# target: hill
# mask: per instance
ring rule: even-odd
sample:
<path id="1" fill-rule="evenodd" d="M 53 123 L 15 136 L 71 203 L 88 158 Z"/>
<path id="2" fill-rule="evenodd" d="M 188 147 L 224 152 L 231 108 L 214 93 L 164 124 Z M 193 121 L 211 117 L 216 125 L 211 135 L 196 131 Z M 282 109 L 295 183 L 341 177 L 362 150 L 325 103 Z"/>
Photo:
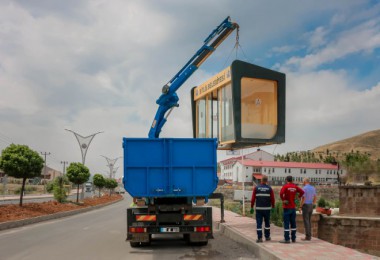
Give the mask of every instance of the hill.
<path id="1" fill-rule="evenodd" d="M 380 130 L 376 130 L 365 133 L 349 138 L 343 140 L 320 146 L 312 150 L 315 153 L 324 154 L 326 155 L 328 150 L 328 153 L 336 157 L 337 159 L 347 153 L 359 151 L 361 153 L 365 153 L 369 154 L 371 159 L 376 160 L 380 159 Z"/>

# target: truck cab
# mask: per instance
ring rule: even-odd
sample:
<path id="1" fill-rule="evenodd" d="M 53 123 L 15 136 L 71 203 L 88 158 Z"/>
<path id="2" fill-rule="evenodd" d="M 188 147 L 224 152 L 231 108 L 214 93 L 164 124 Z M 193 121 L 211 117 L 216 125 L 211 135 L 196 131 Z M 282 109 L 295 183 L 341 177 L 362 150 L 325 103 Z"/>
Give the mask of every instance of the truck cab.
<path id="1" fill-rule="evenodd" d="M 93 186 L 91 182 L 87 182 L 86 184 L 85 182 L 85 191 L 88 192 L 92 192 L 93 190 Z"/>

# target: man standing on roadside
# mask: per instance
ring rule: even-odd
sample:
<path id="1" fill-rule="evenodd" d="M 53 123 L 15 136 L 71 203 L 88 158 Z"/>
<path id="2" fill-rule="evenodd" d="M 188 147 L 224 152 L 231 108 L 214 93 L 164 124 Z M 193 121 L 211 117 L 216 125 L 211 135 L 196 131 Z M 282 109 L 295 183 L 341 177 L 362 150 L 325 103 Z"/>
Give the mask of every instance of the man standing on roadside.
<path id="1" fill-rule="evenodd" d="M 287 176 L 286 179 L 287 183 L 282 188 L 280 192 L 280 197 L 283 203 L 283 209 L 284 231 L 284 240 L 278 241 L 281 243 L 290 243 L 290 238 L 293 243 L 297 242 L 296 241 L 296 207 L 295 202 L 296 194 L 299 193 L 298 197 L 300 198 L 304 195 L 304 191 L 293 183 L 293 179 L 292 176 Z M 289 236 L 291 232 L 291 237 Z"/>
<path id="2" fill-rule="evenodd" d="M 305 238 L 301 238 L 301 240 L 306 241 L 310 241 L 311 239 L 311 220 L 313 209 L 313 207 L 316 202 L 317 197 L 316 196 L 316 192 L 315 188 L 311 185 L 310 186 L 310 182 L 309 178 L 304 178 L 303 181 L 304 185 L 303 189 L 304 191 L 304 195 L 302 196 L 299 211 L 302 212 L 303 219 L 305 231 Z"/>
<path id="3" fill-rule="evenodd" d="M 273 191 L 271 187 L 267 185 L 268 177 L 263 175 L 260 185 L 256 186 L 253 190 L 251 201 L 251 215 L 254 211 L 254 206 L 256 202 L 256 214 L 257 234 L 257 238 L 256 242 L 259 243 L 263 242 L 262 236 L 263 236 L 262 226 L 263 218 L 265 223 L 264 234 L 266 242 L 267 241 L 271 240 L 270 233 L 270 217 L 271 209 L 273 209 L 275 204 L 275 200 Z"/>

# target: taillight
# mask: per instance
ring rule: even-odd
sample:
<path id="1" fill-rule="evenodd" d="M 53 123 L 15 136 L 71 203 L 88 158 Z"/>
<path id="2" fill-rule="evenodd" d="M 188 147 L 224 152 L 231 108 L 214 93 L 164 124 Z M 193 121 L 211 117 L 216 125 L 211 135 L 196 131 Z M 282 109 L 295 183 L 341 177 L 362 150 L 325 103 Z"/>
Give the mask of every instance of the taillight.
<path id="1" fill-rule="evenodd" d="M 130 227 L 129 229 L 130 233 L 146 233 L 147 231 L 147 229 L 142 227 Z"/>
<path id="2" fill-rule="evenodd" d="M 211 228 L 208 226 L 201 226 L 199 227 L 194 227 L 194 231 L 197 232 L 210 232 Z"/>

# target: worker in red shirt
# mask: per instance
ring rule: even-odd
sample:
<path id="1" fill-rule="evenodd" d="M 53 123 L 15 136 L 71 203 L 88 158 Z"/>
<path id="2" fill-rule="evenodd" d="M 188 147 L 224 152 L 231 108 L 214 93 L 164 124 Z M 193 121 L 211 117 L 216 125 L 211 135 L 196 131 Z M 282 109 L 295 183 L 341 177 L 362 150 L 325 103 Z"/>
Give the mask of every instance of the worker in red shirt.
<path id="1" fill-rule="evenodd" d="M 293 179 L 292 176 L 287 176 L 286 179 L 287 183 L 282 188 L 280 192 L 280 197 L 283 203 L 283 209 L 284 231 L 284 240 L 278 241 L 281 243 L 290 243 L 290 238 L 293 243 L 297 242 L 296 241 L 296 209 L 295 200 L 298 192 L 298 198 L 302 198 L 304 191 L 293 183 Z M 291 237 L 289 236 L 291 232 Z"/>

